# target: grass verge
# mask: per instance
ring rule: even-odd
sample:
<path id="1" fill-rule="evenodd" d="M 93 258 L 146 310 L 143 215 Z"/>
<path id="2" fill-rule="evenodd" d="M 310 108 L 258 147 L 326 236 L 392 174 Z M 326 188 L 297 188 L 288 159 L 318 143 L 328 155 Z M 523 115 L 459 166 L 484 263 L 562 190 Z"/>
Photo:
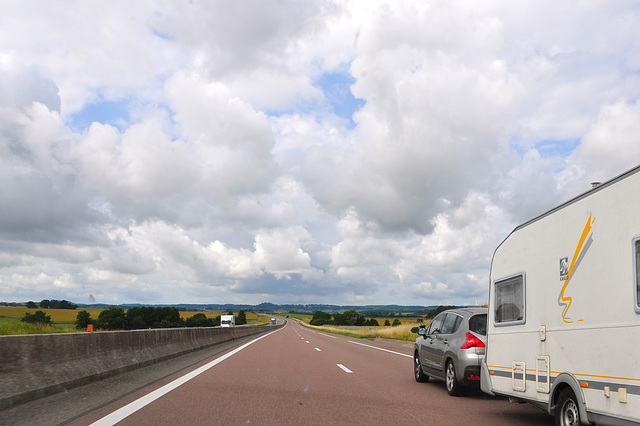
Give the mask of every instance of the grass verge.
<path id="1" fill-rule="evenodd" d="M 38 325 L 21 322 L 8 321 L 2 320 L 0 323 L 0 335 L 15 335 L 38 334 L 66 333 L 73 332 L 77 332 L 81 331 L 71 327 L 66 327 L 54 325 L 50 326 Z"/>

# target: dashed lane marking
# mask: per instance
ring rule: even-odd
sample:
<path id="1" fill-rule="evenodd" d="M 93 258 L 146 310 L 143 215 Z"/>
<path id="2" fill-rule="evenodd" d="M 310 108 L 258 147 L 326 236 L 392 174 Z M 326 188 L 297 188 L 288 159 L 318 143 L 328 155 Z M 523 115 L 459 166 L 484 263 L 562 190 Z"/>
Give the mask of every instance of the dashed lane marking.
<path id="1" fill-rule="evenodd" d="M 410 355 L 397 352 L 381 348 L 373 346 L 360 343 L 359 342 L 349 341 L 349 343 L 353 343 L 354 344 L 363 346 L 379 350 L 383 351 L 402 356 L 410 358 L 412 358 L 412 356 Z"/>
<path id="2" fill-rule="evenodd" d="M 343 365 L 341 364 L 336 364 L 337 366 L 347 373 L 353 373 L 352 371 Z"/>
<path id="3" fill-rule="evenodd" d="M 317 333 L 323 336 L 328 337 L 335 339 L 337 337 L 333 336 L 327 334 L 321 333 Z"/>

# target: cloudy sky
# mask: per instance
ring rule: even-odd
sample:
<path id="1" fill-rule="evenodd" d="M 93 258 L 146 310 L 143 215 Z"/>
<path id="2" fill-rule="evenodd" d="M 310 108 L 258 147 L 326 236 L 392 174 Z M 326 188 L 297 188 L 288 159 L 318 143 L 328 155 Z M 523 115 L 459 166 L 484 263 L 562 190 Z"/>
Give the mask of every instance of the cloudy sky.
<path id="1" fill-rule="evenodd" d="M 490 259 L 496 247 L 515 226 L 640 163 L 640 3 L 632 1 L 336 1 L 313 0 L 209 1 L 0 1 L 0 301 L 64 299 L 79 303 L 198 303 L 473 304 L 487 301 Z"/>

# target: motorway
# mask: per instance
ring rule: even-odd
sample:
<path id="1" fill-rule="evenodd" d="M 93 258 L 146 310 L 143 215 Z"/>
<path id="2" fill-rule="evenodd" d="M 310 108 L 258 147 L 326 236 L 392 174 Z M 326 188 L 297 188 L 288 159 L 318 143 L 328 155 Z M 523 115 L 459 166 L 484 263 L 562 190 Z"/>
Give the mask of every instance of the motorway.
<path id="1" fill-rule="evenodd" d="M 213 355 L 177 372 L 104 403 L 70 419 L 59 419 L 53 424 L 88 425 L 143 425 L 176 424 L 204 425 L 219 424 L 368 424 L 458 425 L 463 424 L 496 425 L 552 425 L 554 420 L 541 410 L 529 405 L 512 404 L 505 400 L 487 396 L 478 391 L 462 397 L 449 397 L 442 382 L 416 383 L 413 377 L 412 343 L 408 342 L 353 338 L 320 332 L 303 327 L 295 321 L 289 321 L 286 326 L 256 338 L 246 339 L 241 345 Z M 0 411 L 0 424 L 19 424 L 20 421 L 3 423 Z M 51 406 L 61 404 L 52 401 Z M 95 390 L 84 393 L 96 394 Z"/>

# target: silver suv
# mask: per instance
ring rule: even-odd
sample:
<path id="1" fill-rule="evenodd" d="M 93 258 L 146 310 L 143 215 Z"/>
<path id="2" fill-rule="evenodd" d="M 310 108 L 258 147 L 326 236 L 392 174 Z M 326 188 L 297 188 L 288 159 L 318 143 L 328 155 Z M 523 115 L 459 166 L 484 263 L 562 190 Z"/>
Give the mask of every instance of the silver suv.
<path id="1" fill-rule="evenodd" d="M 414 370 L 415 380 L 419 382 L 427 382 L 430 377 L 445 381 L 448 393 L 453 396 L 461 394 L 464 388 L 474 386 L 479 386 L 480 374 L 480 364 L 485 355 L 487 308 L 460 308 L 445 311 L 436 316 L 428 326 L 414 327 L 412 331 L 420 335 L 415 341 L 414 350 Z"/>

